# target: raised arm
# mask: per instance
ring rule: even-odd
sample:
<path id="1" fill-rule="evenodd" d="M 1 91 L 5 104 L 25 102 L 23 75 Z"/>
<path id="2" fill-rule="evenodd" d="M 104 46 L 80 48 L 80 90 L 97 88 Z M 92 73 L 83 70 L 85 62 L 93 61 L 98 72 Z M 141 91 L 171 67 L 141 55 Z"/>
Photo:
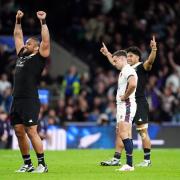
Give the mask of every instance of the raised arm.
<path id="1" fill-rule="evenodd" d="M 21 24 L 21 20 L 23 16 L 24 15 L 22 11 L 18 10 L 16 15 L 16 19 L 14 31 L 14 37 L 16 52 L 18 54 L 20 50 L 24 47 L 23 34 Z"/>
<path id="2" fill-rule="evenodd" d="M 41 56 L 46 57 L 48 57 L 50 54 L 50 37 L 48 28 L 46 22 L 46 13 L 43 11 L 38 11 L 37 14 L 38 19 L 40 20 L 41 26 L 41 36 L 42 40 L 40 44 L 40 48 L 39 51 L 41 55 Z"/>
<path id="3" fill-rule="evenodd" d="M 152 68 L 152 66 L 156 57 L 157 48 L 155 38 L 155 36 L 153 36 L 153 38 L 150 43 L 151 51 L 151 52 L 148 58 L 144 63 L 143 65 L 145 70 L 148 71 L 150 71 Z"/>
<path id="4" fill-rule="evenodd" d="M 101 53 L 105 56 L 106 56 L 109 61 L 112 65 L 115 65 L 113 61 L 112 55 L 108 50 L 105 44 L 103 42 L 102 44 L 103 46 L 100 50 Z"/>

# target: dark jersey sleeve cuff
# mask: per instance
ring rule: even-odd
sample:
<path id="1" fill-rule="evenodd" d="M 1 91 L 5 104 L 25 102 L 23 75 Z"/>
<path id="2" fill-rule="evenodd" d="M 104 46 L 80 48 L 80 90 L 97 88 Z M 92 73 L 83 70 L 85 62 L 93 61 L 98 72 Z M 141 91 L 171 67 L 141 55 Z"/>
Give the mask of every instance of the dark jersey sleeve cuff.
<path id="1" fill-rule="evenodd" d="M 135 76 L 133 75 L 129 75 L 127 78 L 127 81 L 131 76 Z"/>

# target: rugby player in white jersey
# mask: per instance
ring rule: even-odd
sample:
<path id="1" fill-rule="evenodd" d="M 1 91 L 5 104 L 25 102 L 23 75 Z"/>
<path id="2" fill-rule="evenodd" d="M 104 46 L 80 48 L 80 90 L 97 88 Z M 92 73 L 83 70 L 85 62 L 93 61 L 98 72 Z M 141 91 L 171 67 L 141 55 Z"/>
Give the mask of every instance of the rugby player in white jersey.
<path id="1" fill-rule="evenodd" d="M 116 117 L 117 121 L 117 135 L 122 141 L 123 142 L 126 153 L 126 164 L 122 166 L 122 167 L 117 170 L 121 171 L 132 171 L 134 170 L 133 163 L 133 148 L 131 130 L 132 132 L 132 122 L 136 112 L 136 107 L 137 107 L 135 99 L 135 93 L 137 85 L 137 75 L 135 71 L 127 62 L 127 55 L 126 51 L 122 50 L 119 50 L 112 54 L 112 58 L 108 58 L 109 62 L 119 70 L 120 70 L 118 81 L 118 86 L 116 98 L 117 109 L 117 113 Z M 107 57 L 109 52 L 108 52 L 106 47 L 103 42 L 103 46 L 100 51 Z"/>

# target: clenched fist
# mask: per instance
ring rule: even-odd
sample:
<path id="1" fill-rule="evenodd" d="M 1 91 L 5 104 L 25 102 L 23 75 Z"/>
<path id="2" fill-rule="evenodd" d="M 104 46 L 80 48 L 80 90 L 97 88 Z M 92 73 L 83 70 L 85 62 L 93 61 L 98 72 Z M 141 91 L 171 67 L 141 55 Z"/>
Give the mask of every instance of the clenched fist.
<path id="1" fill-rule="evenodd" d="M 37 14 L 38 19 L 41 20 L 45 19 L 46 17 L 46 12 L 42 11 L 38 11 Z"/>
<path id="2" fill-rule="evenodd" d="M 16 19 L 21 19 L 24 15 L 24 13 L 20 10 L 18 10 L 16 15 Z"/>

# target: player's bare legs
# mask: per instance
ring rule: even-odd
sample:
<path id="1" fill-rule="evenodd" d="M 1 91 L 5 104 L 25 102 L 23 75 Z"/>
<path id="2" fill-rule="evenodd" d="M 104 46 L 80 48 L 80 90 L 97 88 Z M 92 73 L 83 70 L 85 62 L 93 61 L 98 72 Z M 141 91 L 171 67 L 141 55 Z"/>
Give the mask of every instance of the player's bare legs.
<path id="1" fill-rule="evenodd" d="M 30 149 L 29 144 L 29 142 L 26 134 L 25 129 L 23 124 L 18 124 L 14 126 L 15 133 L 17 138 L 18 142 L 22 157 L 24 161 L 24 165 L 18 170 L 15 172 L 31 172 L 35 169 L 34 168 L 32 165 L 31 158 L 30 160 L 29 147 Z"/>
<path id="2" fill-rule="evenodd" d="M 148 133 L 147 124 L 143 124 L 141 125 L 137 125 L 137 130 L 141 137 L 142 141 L 143 148 L 144 152 L 144 161 L 139 164 L 138 165 L 138 166 L 145 167 L 150 166 L 151 164 L 150 158 L 151 144 L 150 138 Z"/>
<path id="3" fill-rule="evenodd" d="M 118 130 L 118 126 L 116 129 L 116 142 L 115 151 L 119 153 L 121 153 L 124 148 L 124 145 L 121 138 L 118 133 L 119 131 Z"/>
<path id="4" fill-rule="evenodd" d="M 41 170 L 42 169 L 43 172 L 47 172 L 47 167 L 45 163 L 44 156 L 43 145 L 39 135 L 37 131 L 37 125 L 33 125 L 35 126 L 26 127 L 26 131 L 29 138 L 32 144 L 37 156 L 38 162 L 38 166 Z"/>
<path id="5" fill-rule="evenodd" d="M 22 155 L 26 155 L 29 154 L 29 144 L 26 134 L 24 127 L 24 125 L 20 124 L 18 124 L 14 126 L 15 133 L 17 138 L 20 150 Z"/>
<path id="6" fill-rule="evenodd" d="M 123 151 L 124 147 L 124 145 L 121 138 L 118 133 L 119 133 L 118 126 L 117 124 L 116 129 L 116 135 L 115 148 L 115 152 L 113 158 L 112 158 L 109 160 L 102 161 L 99 163 L 103 166 L 117 166 L 121 165 L 120 158 L 121 160 L 121 152 Z"/>
<path id="7" fill-rule="evenodd" d="M 35 126 L 26 127 L 26 131 L 28 136 L 31 141 L 31 142 L 36 153 L 41 154 L 43 153 L 43 145 L 39 135 L 38 136 L 37 129 L 37 125 L 33 125 Z"/>

